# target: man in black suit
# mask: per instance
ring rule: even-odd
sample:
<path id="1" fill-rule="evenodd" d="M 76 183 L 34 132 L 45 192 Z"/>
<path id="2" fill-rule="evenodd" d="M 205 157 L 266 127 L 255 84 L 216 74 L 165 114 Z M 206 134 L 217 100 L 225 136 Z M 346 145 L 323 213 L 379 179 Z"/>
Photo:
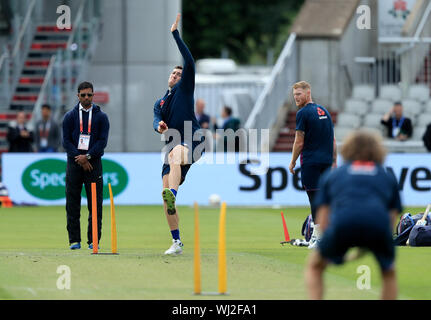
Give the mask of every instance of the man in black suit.
<path id="1" fill-rule="evenodd" d="M 14 120 L 9 126 L 7 135 L 7 139 L 9 143 L 9 152 L 33 152 L 32 144 L 34 140 L 33 132 L 29 130 L 26 124 L 26 115 L 22 110 L 17 113 L 16 123 Z"/>
<path id="2" fill-rule="evenodd" d="M 429 124 L 428 124 L 427 128 L 422 138 L 423 141 L 425 146 L 430 153 L 431 151 L 431 123 Z"/>
<path id="3" fill-rule="evenodd" d="M 401 102 L 395 102 L 393 108 L 389 112 L 384 115 L 381 120 L 381 124 L 387 127 L 388 131 L 388 138 L 392 138 L 400 141 L 404 141 L 408 139 L 412 136 L 413 130 L 411 119 L 403 115 L 403 107 Z"/>

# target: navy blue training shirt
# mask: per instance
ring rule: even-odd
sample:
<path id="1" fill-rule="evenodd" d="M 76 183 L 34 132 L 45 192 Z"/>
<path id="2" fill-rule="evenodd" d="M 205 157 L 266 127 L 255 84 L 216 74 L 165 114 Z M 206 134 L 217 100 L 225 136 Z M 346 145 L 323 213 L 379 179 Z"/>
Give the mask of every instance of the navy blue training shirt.
<path id="1" fill-rule="evenodd" d="M 296 130 L 304 131 L 304 145 L 301 154 L 301 164 L 332 164 L 333 160 L 333 146 L 334 138 L 333 123 L 330 114 L 324 107 L 314 103 L 310 103 L 298 110 L 296 117 Z"/>
<path id="2" fill-rule="evenodd" d="M 88 151 L 84 150 L 77 150 L 80 132 L 79 117 L 79 102 L 74 108 L 65 114 L 63 121 L 63 146 L 69 158 L 73 158 L 81 154 L 90 154 L 92 158 L 99 158 L 103 156 L 105 148 L 107 144 L 110 124 L 109 123 L 108 116 L 103 112 L 99 106 L 93 104 L 91 131 L 89 146 Z M 88 112 L 82 112 L 83 131 L 84 135 L 88 133 L 88 119 L 89 115 Z"/>
<path id="3" fill-rule="evenodd" d="M 188 143 L 192 143 L 193 136 L 196 131 L 200 129 L 200 126 L 196 118 L 194 110 L 195 67 L 194 60 L 189 50 L 180 37 L 178 30 L 172 31 L 172 33 L 183 58 L 184 62 L 181 79 L 170 91 L 168 90 L 162 98 L 157 100 L 154 106 L 154 114 L 153 127 L 156 132 L 158 128 L 158 123 L 162 120 L 166 123 L 169 129 L 177 129 L 181 135 L 181 142 L 187 141 Z M 185 133 L 184 129 L 185 121 L 191 122 L 191 134 Z M 171 141 L 166 141 L 167 143 Z"/>
<path id="4" fill-rule="evenodd" d="M 322 205 L 330 205 L 330 215 L 331 223 L 338 225 L 346 225 L 353 224 L 358 225 L 369 224 L 371 220 L 385 228 L 389 225 L 389 210 L 396 209 L 402 213 L 402 206 L 397 183 L 393 176 L 390 176 L 381 165 L 377 165 L 373 162 L 364 162 L 356 161 L 354 162 L 348 162 L 336 169 L 326 171 L 321 178 L 319 184 L 319 190 L 315 197 L 314 204 L 318 207 Z"/>

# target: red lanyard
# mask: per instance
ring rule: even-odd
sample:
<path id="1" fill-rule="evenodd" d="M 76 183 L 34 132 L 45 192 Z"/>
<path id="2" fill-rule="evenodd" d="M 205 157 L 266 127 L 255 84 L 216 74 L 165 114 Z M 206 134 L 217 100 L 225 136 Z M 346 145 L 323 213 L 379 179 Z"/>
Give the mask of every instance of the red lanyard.
<path id="1" fill-rule="evenodd" d="M 49 137 L 48 136 L 48 135 L 50 128 L 50 123 L 48 120 L 45 125 L 45 129 L 43 129 L 43 124 L 42 122 L 39 126 L 39 131 L 40 137 L 45 138 Z"/>
<path id="2" fill-rule="evenodd" d="M 88 123 L 88 134 L 92 133 L 91 132 L 91 128 L 92 114 L 92 107 L 89 112 Z M 80 132 L 82 135 L 83 131 L 83 127 L 82 114 L 82 109 L 80 109 L 79 112 L 80 128 Z"/>

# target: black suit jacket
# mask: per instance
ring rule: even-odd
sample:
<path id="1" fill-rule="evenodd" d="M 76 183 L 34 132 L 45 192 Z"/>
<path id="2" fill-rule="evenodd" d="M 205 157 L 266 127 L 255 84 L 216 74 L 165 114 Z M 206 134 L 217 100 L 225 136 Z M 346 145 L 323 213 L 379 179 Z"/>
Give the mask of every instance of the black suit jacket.
<path id="1" fill-rule="evenodd" d="M 33 132 L 29 130 L 29 137 L 22 137 L 20 134 L 20 130 L 18 126 L 10 126 L 8 129 L 7 139 L 9 143 L 9 152 L 33 152 L 33 149 L 32 144 L 34 140 Z"/>
<path id="2" fill-rule="evenodd" d="M 427 149 L 427 150 L 431 152 L 431 124 L 429 124 L 422 138 L 425 146 Z"/>

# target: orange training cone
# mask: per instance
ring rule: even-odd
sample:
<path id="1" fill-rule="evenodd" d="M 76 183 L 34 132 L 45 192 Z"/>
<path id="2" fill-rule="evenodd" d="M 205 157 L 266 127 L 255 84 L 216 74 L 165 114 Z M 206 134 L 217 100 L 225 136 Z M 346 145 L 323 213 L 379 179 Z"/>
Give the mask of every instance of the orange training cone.
<path id="1" fill-rule="evenodd" d="M 283 224 L 285 239 L 286 242 L 289 242 L 290 240 L 290 238 L 287 227 L 284 216 L 284 215 L 282 211 L 281 213 Z"/>
<path id="2" fill-rule="evenodd" d="M 13 203 L 9 197 L 7 196 L 0 196 L 0 201 L 1 207 L 5 208 L 9 208 L 13 207 Z"/>

